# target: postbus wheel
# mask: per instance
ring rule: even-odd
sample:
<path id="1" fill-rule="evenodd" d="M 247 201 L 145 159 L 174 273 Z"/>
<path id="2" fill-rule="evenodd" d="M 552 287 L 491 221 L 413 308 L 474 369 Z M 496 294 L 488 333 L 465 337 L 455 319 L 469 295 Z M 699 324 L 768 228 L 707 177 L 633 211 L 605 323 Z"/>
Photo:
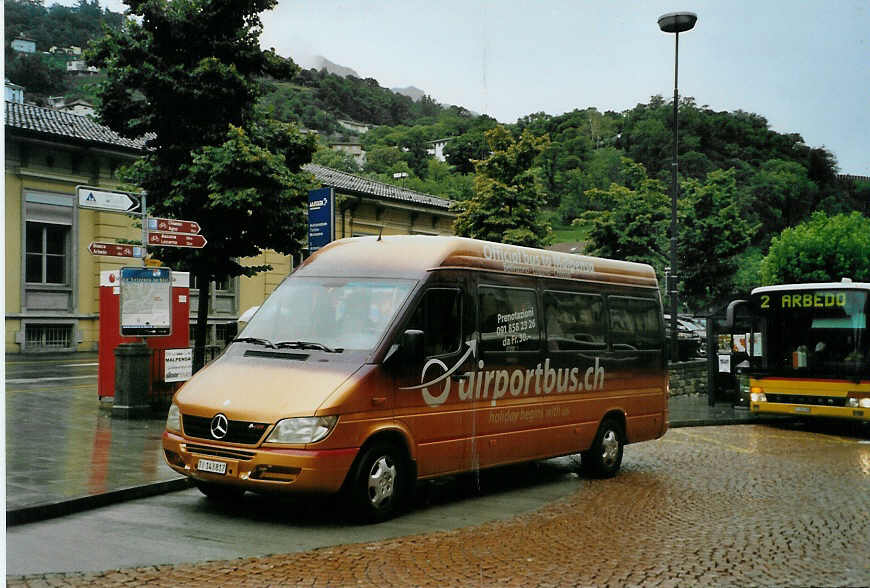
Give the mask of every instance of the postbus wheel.
<path id="1" fill-rule="evenodd" d="M 614 476 L 619 470 L 623 455 L 625 437 L 622 426 L 616 418 L 608 417 L 602 421 L 595 438 L 590 448 L 582 453 L 581 466 L 584 473 L 597 477 L 605 478 Z"/>
<path id="2" fill-rule="evenodd" d="M 395 516 L 403 504 L 407 491 L 409 467 L 403 453 L 390 443 L 382 442 L 375 442 L 364 451 L 357 463 L 353 478 L 348 489 L 351 506 L 350 514 L 354 518 L 363 522 L 379 522 Z"/>
<path id="3" fill-rule="evenodd" d="M 227 502 L 237 500 L 241 498 L 246 490 L 231 485 L 221 484 L 199 481 L 195 481 L 196 488 L 209 499 L 215 501 Z"/>

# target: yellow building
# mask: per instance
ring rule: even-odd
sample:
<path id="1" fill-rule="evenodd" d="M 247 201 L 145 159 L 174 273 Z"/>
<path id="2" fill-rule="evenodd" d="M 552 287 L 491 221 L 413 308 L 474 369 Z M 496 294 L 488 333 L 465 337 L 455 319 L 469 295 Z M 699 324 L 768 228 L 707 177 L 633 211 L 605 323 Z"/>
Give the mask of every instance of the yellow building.
<path id="1" fill-rule="evenodd" d="M 137 219 L 119 213 L 80 208 L 75 186 L 86 185 L 108 190 L 118 188 L 117 170 L 143 154 L 144 141 L 125 139 L 86 116 L 7 101 L 5 125 L 5 235 L 6 239 L 5 348 L 7 353 L 58 351 L 96 351 L 99 331 L 99 272 L 143 263 L 137 259 L 92 255 L 88 249 L 89 243 L 141 239 L 141 229 L 136 228 Z M 449 200 L 377 182 L 321 166 L 305 166 L 324 187 L 333 187 L 336 197 L 334 225 L 336 238 L 382 234 L 452 234 L 453 215 Z M 234 335 L 238 316 L 246 309 L 259 304 L 295 266 L 293 258 L 266 251 L 254 263 L 273 265 L 273 269 L 250 278 L 235 278 L 214 285 L 209 303 L 209 344 L 218 347 Z M 191 318 L 195 317 L 196 301 L 195 283 L 191 283 Z"/>

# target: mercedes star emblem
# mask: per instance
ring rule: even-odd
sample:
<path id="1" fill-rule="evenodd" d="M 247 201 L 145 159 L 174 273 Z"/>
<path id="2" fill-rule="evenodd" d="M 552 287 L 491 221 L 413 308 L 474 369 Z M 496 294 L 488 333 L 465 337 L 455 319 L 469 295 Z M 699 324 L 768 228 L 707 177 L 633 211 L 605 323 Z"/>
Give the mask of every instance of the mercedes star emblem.
<path id="1" fill-rule="evenodd" d="M 223 413 L 218 413 L 212 420 L 209 428 L 214 439 L 221 439 L 225 437 L 228 431 L 228 419 Z"/>

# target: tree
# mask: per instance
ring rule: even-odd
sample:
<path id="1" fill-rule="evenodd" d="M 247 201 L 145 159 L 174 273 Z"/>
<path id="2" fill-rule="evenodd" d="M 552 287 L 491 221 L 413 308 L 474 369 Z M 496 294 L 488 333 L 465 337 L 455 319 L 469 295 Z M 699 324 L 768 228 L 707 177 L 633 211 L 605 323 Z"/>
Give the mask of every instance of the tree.
<path id="1" fill-rule="evenodd" d="M 455 167 L 457 173 L 466 174 L 474 172 L 474 161 L 484 160 L 489 155 L 489 147 L 484 137 L 483 132 L 474 132 L 472 133 L 467 133 L 459 137 L 452 138 L 444 147 L 444 153 L 446 162 Z"/>
<path id="2" fill-rule="evenodd" d="M 761 224 L 761 235 L 768 236 L 777 234 L 787 227 L 793 226 L 807 217 L 816 199 L 817 187 L 808 177 L 806 168 L 797 162 L 778 159 L 772 159 L 764 162 L 751 178 L 749 184 L 752 198 L 747 203 L 747 214 L 753 215 Z"/>
<path id="3" fill-rule="evenodd" d="M 533 165 L 535 158 L 548 145 L 548 137 L 535 137 L 525 130 L 517 141 L 504 127 L 499 126 L 484 133 L 492 154 L 486 159 L 476 164 L 475 193 L 469 200 L 462 202 L 462 209 L 453 225 L 458 235 L 497 242 L 536 247 L 548 245 L 551 239 L 550 226 L 541 219 L 543 195 L 536 181 Z"/>
<path id="4" fill-rule="evenodd" d="M 683 199 L 678 242 L 679 270 L 682 281 L 682 289 L 690 302 L 690 306 L 696 309 L 730 295 L 733 289 L 733 277 L 738 269 L 737 255 L 745 250 L 758 229 L 758 224 L 750 222 L 741 212 L 741 193 L 737 187 L 736 174 L 733 169 L 728 171 L 717 170 L 709 174 L 705 182 L 689 179 L 682 186 Z"/>
<path id="5" fill-rule="evenodd" d="M 202 250 L 160 250 L 161 259 L 195 274 L 199 291 L 199 306 L 196 326 L 195 369 L 203 365 L 210 281 L 227 277 L 248 276 L 270 269 L 268 265 L 245 265 L 243 260 L 268 248 L 287 255 L 299 252 L 304 234 L 307 193 L 314 179 L 299 167 L 311 160 L 315 137 L 301 135 L 294 126 L 266 118 L 254 108 L 260 89 L 256 76 L 268 75 L 287 80 L 299 69 L 290 61 L 259 48 L 260 12 L 275 6 L 276 0 L 254 0 L 244 3 L 226 0 L 128 0 L 129 13 L 140 18 L 128 20 L 122 30 L 110 31 L 93 45 L 88 58 L 106 71 L 107 77 L 101 88 L 101 121 L 125 137 L 147 137 L 148 152 L 124 173 L 125 178 L 148 194 L 149 212 L 157 216 L 195 220 L 200 224 L 209 244 Z"/>
<path id="6" fill-rule="evenodd" d="M 41 97 L 45 97 L 63 92 L 66 86 L 65 75 L 64 71 L 54 66 L 40 54 L 31 54 L 21 53 L 16 55 L 7 63 L 5 73 L 6 77 L 13 82 L 26 87 L 28 94 L 34 94 Z"/>
<path id="7" fill-rule="evenodd" d="M 353 155 L 344 151 L 332 149 L 326 146 L 321 146 L 313 155 L 312 162 L 321 165 L 349 173 L 360 173 L 360 167 Z"/>
<path id="8" fill-rule="evenodd" d="M 838 281 L 844 277 L 863 282 L 870 281 L 870 226 L 870 219 L 857 212 L 829 216 L 821 212 L 815 212 L 808 221 L 783 231 L 779 236 L 774 237 L 768 252 L 761 264 L 761 279 L 763 285 L 790 283 L 825 282 Z"/>
<path id="9" fill-rule="evenodd" d="M 381 174 L 391 174 L 399 172 L 411 173 L 411 171 L 406 161 L 404 153 L 397 147 L 387 146 L 378 146 L 366 151 L 366 158 L 365 171 L 370 173 Z"/>
<path id="10" fill-rule="evenodd" d="M 587 211 L 580 218 L 590 226 L 587 249 L 592 254 L 610 258 L 651 264 L 660 275 L 668 261 L 668 224 L 670 217 L 670 205 L 665 186 L 661 181 L 647 178 L 640 181 L 636 191 L 613 183 L 607 190 L 593 189 L 586 192 L 586 197 L 596 209 Z"/>

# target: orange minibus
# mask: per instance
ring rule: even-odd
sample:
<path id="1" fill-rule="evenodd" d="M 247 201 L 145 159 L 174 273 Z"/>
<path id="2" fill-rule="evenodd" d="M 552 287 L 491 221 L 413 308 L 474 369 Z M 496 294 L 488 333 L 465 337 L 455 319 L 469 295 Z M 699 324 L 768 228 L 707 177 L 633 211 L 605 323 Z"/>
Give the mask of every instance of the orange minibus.
<path id="1" fill-rule="evenodd" d="M 345 493 L 353 512 L 367 520 L 382 520 L 395 514 L 411 493 L 417 480 L 513 463 L 581 453 L 581 467 L 594 476 L 613 476 L 620 467 L 624 444 L 659 438 L 667 431 L 667 375 L 661 302 L 655 274 L 651 266 L 453 237 L 393 236 L 340 239 L 316 252 L 280 284 L 221 355 L 191 378 L 174 396 L 163 437 L 164 458 L 173 470 L 190 477 L 209 498 L 228 498 L 250 491 Z"/>

